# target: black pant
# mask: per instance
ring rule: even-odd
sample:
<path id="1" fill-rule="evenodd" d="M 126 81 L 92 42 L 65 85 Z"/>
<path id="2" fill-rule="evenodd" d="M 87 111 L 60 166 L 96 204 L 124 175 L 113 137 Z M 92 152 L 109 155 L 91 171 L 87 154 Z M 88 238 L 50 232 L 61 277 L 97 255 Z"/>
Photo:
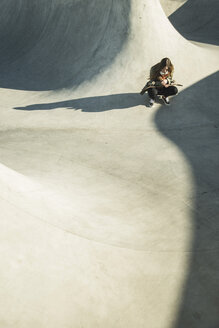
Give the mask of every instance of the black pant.
<path id="1" fill-rule="evenodd" d="M 155 88 L 149 88 L 148 91 L 149 97 L 153 99 L 154 101 L 157 95 L 162 95 L 166 97 L 176 95 L 178 93 L 178 89 L 174 86 L 170 86 L 166 88 L 165 87 Z"/>

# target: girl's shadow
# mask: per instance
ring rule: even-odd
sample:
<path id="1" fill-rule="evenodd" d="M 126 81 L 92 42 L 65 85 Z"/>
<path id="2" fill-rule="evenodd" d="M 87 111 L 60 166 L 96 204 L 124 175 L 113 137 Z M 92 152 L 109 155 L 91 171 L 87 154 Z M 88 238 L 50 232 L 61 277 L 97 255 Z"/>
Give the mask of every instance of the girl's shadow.
<path id="1" fill-rule="evenodd" d="M 14 109 L 19 110 L 33 111 L 36 110 L 51 110 L 59 108 L 71 109 L 76 110 L 80 110 L 84 112 L 100 112 L 112 110 L 123 109 L 139 106 L 144 106 L 148 107 L 148 98 L 146 94 L 142 96 L 138 93 L 126 93 L 122 94 L 118 94 L 101 96 L 81 98 L 58 102 L 50 103 L 45 103 L 28 105 L 24 107 L 14 107 Z"/>

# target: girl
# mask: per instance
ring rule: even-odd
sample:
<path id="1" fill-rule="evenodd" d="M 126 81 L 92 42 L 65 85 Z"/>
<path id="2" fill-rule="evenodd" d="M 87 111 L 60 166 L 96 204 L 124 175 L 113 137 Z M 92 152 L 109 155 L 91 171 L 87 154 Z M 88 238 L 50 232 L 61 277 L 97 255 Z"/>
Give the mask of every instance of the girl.
<path id="1" fill-rule="evenodd" d="M 177 95 L 178 91 L 178 90 L 175 86 L 171 86 L 171 83 L 175 82 L 172 79 L 173 75 L 174 67 L 169 58 L 163 58 L 160 63 L 157 64 L 152 67 L 150 71 L 150 81 L 155 81 L 155 82 L 157 86 L 153 88 L 149 88 L 148 91 L 149 96 L 150 100 L 149 99 L 150 108 L 154 104 L 156 96 L 158 95 L 162 95 L 162 99 L 164 103 L 169 105 L 169 96 Z"/>

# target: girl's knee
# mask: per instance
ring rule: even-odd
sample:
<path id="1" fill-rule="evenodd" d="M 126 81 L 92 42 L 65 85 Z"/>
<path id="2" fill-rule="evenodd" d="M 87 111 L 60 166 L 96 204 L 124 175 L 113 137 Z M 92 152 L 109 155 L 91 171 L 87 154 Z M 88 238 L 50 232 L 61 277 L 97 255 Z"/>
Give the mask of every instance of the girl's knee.
<path id="1" fill-rule="evenodd" d="M 173 90 L 172 88 L 173 92 L 173 95 L 175 95 L 179 92 L 178 91 L 177 87 L 173 86 L 172 85 Z"/>

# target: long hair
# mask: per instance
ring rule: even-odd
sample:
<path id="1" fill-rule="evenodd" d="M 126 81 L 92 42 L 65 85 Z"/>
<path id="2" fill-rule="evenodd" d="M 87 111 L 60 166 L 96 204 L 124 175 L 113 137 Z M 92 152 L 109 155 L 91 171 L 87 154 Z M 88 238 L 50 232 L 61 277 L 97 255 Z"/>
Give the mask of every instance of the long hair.
<path id="1" fill-rule="evenodd" d="M 165 57 L 158 63 L 152 67 L 151 66 L 150 75 L 150 80 L 156 80 L 160 74 L 160 71 L 166 66 L 168 67 L 168 71 L 171 77 L 172 78 L 174 70 L 174 67 L 170 59 Z"/>

